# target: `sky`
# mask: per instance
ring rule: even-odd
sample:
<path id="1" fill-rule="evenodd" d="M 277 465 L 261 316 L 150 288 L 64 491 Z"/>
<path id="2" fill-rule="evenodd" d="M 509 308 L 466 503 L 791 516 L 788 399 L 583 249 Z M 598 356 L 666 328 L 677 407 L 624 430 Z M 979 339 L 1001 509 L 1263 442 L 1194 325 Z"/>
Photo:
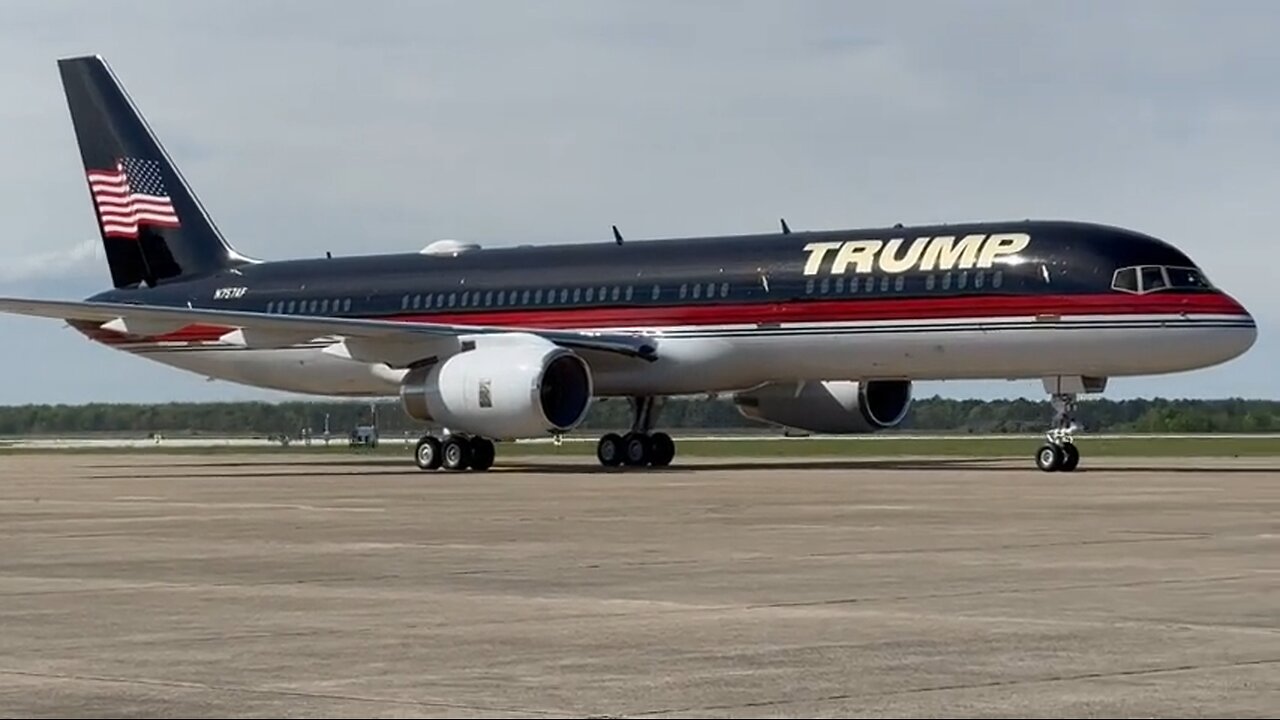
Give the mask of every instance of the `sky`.
<path id="1" fill-rule="evenodd" d="M 1280 66 L 1280 4 L 1263 2 L 608 2 L 259 2 L 181 3 L 29 1 L 0 6 L 0 153 L 10 171 L 0 175 L 0 295 L 83 299 L 110 285 L 55 64 L 58 57 L 97 53 L 109 62 L 221 229 L 239 251 L 263 259 L 417 250 L 434 239 L 457 238 L 489 246 L 610 241 L 612 223 L 630 238 L 770 232 L 784 216 L 794 230 L 1032 218 L 1089 220 L 1128 227 L 1172 241 L 1255 315 L 1261 337 L 1247 355 L 1219 367 L 1167 376 L 1112 380 L 1109 397 L 1280 397 L 1280 272 L 1280 94 L 1275 93 L 1275 68 Z M 0 403 L 280 399 L 288 396 L 206 379 L 95 345 L 58 321 L 0 316 L 7 351 L 0 354 Z M 1039 397 L 1040 383 L 1032 381 L 922 383 L 916 394 L 962 397 Z"/>

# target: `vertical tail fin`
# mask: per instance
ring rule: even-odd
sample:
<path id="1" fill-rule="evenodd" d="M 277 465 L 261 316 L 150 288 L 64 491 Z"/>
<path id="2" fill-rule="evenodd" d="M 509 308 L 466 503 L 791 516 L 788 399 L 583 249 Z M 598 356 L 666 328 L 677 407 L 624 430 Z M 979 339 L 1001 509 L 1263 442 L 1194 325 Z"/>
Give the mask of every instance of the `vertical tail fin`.
<path id="1" fill-rule="evenodd" d="M 211 273 L 250 261 L 233 250 L 218 231 L 104 60 L 96 55 L 58 60 L 59 69 L 114 284 L 117 288 L 156 284 Z"/>

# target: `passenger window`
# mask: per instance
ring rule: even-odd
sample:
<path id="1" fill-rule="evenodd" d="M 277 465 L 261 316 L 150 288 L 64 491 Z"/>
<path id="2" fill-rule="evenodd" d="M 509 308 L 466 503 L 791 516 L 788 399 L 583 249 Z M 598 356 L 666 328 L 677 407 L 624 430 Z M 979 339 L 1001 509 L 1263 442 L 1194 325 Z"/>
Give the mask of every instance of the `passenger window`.
<path id="1" fill-rule="evenodd" d="M 448 307 L 452 308 L 455 307 L 457 299 L 457 292 L 451 292 L 448 297 Z"/>
<path id="2" fill-rule="evenodd" d="M 634 290 L 634 286 L 627 286 L 625 290 L 625 295 L 624 297 L 625 301 L 629 302 L 633 300 Z"/>
<path id="3" fill-rule="evenodd" d="M 651 299 L 655 301 L 659 299 L 660 295 L 660 287 L 655 284 L 652 288 L 651 295 Z"/>
<path id="4" fill-rule="evenodd" d="M 993 274 L 991 286 L 997 289 L 1002 287 L 1003 281 L 1003 270 L 996 270 Z"/>
<path id="5" fill-rule="evenodd" d="M 569 292 L 567 288 L 560 290 L 560 304 L 566 304 L 568 300 L 568 294 Z"/>
<path id="6" fill-rule="evenodd" d="M 729 283 L 723 282 L 721 285 L 721 289 L 720 294 L 721 298 L 727 298 L 729 294 Z"/>
<path id="7" fill-rule="evenodd" d="M 578 304 L 581 300 L 581 289 L 576 287 L 573 291 L 573 302 Z"/>
<path id="8" fill-rule="evenodd" d="M 594 287 L 588 287 L 585 292 L 585 301 L 589 303 L 594 301 Z"/>
<path id="9" fill-rule="evenodd" d="M 535 304 L 542 304 L 543 290 L 538 288 L 535 293 L 535 299 L 534 297 Z"/>
<path id="10" fill-rule="evenodd" d="M 343 304 L 343 308 L 344 312 L 349 312 L 351 308 L 351 299 L 348 298 L 344 300 Z"/>
<path id="11" fill-rule="evenodd" d="M 843 276 L 838 276 L 835 280 L 835 292 L 838 294 L 843 294 L 845 289 L 845 280 Z"/>
<path id="12" fill-rule="evenodd" d="M 688 288 L 687 284 L 681 284 L 679 292 L 679 298 L 683 300 L 687 297 Z"/>
<path id="13" fill-rule="evenodd" d="M 926 276 L 926 290 L 931 291 L 935 289 L 936 281 L 935 277 L 932 273 Z"/>
<path id="14" fill-rule="evenodd" d="M 619 301 L 621 294 L 621 289 L 619 286 L 615 286 L 612 288 L 611 299 L 614 301 Z"/>
<path id="15" fill-rule="evenodd" d="M 957 284 L 957 288 L 962 290 L 967 288 L 968 282 L 968 271 L 962 271 L 959 275 Z"/>
<path id="16" fill-rule="evenodd" d="M 905 275 L 899 275 L 895 277 L 894 287 L 895 291 L 900 292 L 904 290 L 905 286 Z"/>
<path id="17" fill-rule="evenodd" d="M 422 306 L 425 310 L 425 308 L 430 308 L 432 303 L 432 294 L 427 294 L 423 296 L 423 301 Z"/>
<path id="18" fill-rule="evenodd" d="M 980 289 L 984 287 L 985 273 L 982 271 L 976 271 L 974 279 L 974 286 L 976 289 Z"/>
<path id="19" fill-rule="evenodd" d="M 807 280 L 805 287 L 805 295 L 811 295 L 814 290 L 814 281 L 811 277 L 811 279 Z"/>
<path id="20" fill-rule="evenodd" d="M 821 280 L 819 289 L 821 294 L 828 294 L 830 290 L 830 279 L 825 277 Z"/>
<path id="21" fill-rule="evenodd" d="M 327 298 L 322 301 L 321 310 L 321 314 L 327 314 L 329 310 L 329 301 Z"/>
<path id="22" fill-rule="evenodd" d="M 459 305 L 462 307 L 466 307 L 470 299 L 471 292 L 469 291 L 462 292 Z"/>
<path id="23" fill-rule="evenodd" d="M 694 282 L 692 292 L 692 298 L 696 300 L 701 298 L 701 284 Z"/>
<path id="24" fill-rule="evenodd" d="M 1135 293 L 1139 292 L 1136 268 L 1131 267 L 1121 269 L 1116 271 L 1113 276 L 1112 288 L 1119 291 L 1131 293 Z"/>
<path id="25" fill-rule="evenodd" d="M 880 287 L 880 293 L 887 293 L 889 288 L 889 275 L 881 276 Z"/>
<path id="26" fill-rule="evenodd" d="M 290 300 L 288 303 L 288 308 L 287 313 L 291 314 L 295 312 L 296 302 L 295 300 Z"/>
<path id="27" fill-rule="evenodd" d="M 943 290 L 949 290 L 952 285 L 952 272 L 948 272 L 942 276 L 942 281 L 941 286 Z"/>
<path id="28" fill-rule="evenodd" d="M 1166 288 L 1168 284 L 1165 279 L 1163 269 L 1157 266 L 1146 266 L 1141 268 L 1141 282 L 1142 292 L 1149 292 Z"/>

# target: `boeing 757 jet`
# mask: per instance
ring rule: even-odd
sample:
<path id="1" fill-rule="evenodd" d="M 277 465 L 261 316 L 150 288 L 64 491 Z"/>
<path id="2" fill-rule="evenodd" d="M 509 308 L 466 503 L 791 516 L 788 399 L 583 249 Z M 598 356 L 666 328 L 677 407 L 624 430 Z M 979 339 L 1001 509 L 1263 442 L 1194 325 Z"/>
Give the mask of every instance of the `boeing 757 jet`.
<path id="1" fill-rule="evenodd" d="M 620 234 L 604 243 L 484 248 L 465 242 L 439 240 L 414 253 L 262 262 L 240 253 L 223 237 L 106 63 L 100 57 L 76 57 L 58 63 L 113 287 L 80 302 L 0 298 L 0 311 L 63 319 L 95 342 L 206 376 L 258 387 L 325 396 L 399 396 L 406 412 L 427 427 L 413 456 L 421 469 L 486 470 L 494 461 L 496 441 L 557 435 L 575 430 L 595 397 L 628 397 L 634 412 L 630 432 L 600 437 L 596 452 L 602 465 L 665 466 L 672 462 L 676 445 L 658 429 L 663 398 L 708 393 L 729 395 L 745 415 L 767 423 L 817 433 L 867 433 L 898 427 L 909 412 L 915 382 L 961 378 L 1039 379 L 1052 399 L 1056 414 L 1035 459 L 1042 471 L 1071 471 L 1078 465 L 1074 413 L 1079 394 L 1103 391 L 1109 378 L 1186 371 L 1231 361 L 1253 345 L 1257 329 L 1249 313 L 1172 244 L 1139 232 L 1094 223 L 1032 220 L 800 232 L 790 230 L 754 235 L 623 241 Z"/>

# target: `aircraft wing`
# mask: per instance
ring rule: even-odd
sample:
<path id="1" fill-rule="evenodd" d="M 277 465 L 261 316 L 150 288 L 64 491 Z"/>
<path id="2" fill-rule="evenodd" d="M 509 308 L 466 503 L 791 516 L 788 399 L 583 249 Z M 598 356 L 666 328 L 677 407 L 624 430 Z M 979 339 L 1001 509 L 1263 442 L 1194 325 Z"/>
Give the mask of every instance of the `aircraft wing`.
<path id="1" fill-rule="evenodd" d="M 0 312 L 95 323 L 105 330 L 141 336 L 161 336 L 192 325 L 209 326 L 227 329 L 220 339 L 226 344 L 257 348 L 278 348 L 322 337 L 333 337 L 354 360 L 384 362 L 394 367 L 401 367 L 438 353 L 442 340 L 457 345 L 462 337 L 516 333 L 537 336 L 564 347 L 600 351 L 653 361 L 657 358 L 655 340 L 639 335 L 568 330 L 553 330 L 300 315 L 281 315 L 241 311 L 189 308 L 119 303 L 0 298 Z"/>

